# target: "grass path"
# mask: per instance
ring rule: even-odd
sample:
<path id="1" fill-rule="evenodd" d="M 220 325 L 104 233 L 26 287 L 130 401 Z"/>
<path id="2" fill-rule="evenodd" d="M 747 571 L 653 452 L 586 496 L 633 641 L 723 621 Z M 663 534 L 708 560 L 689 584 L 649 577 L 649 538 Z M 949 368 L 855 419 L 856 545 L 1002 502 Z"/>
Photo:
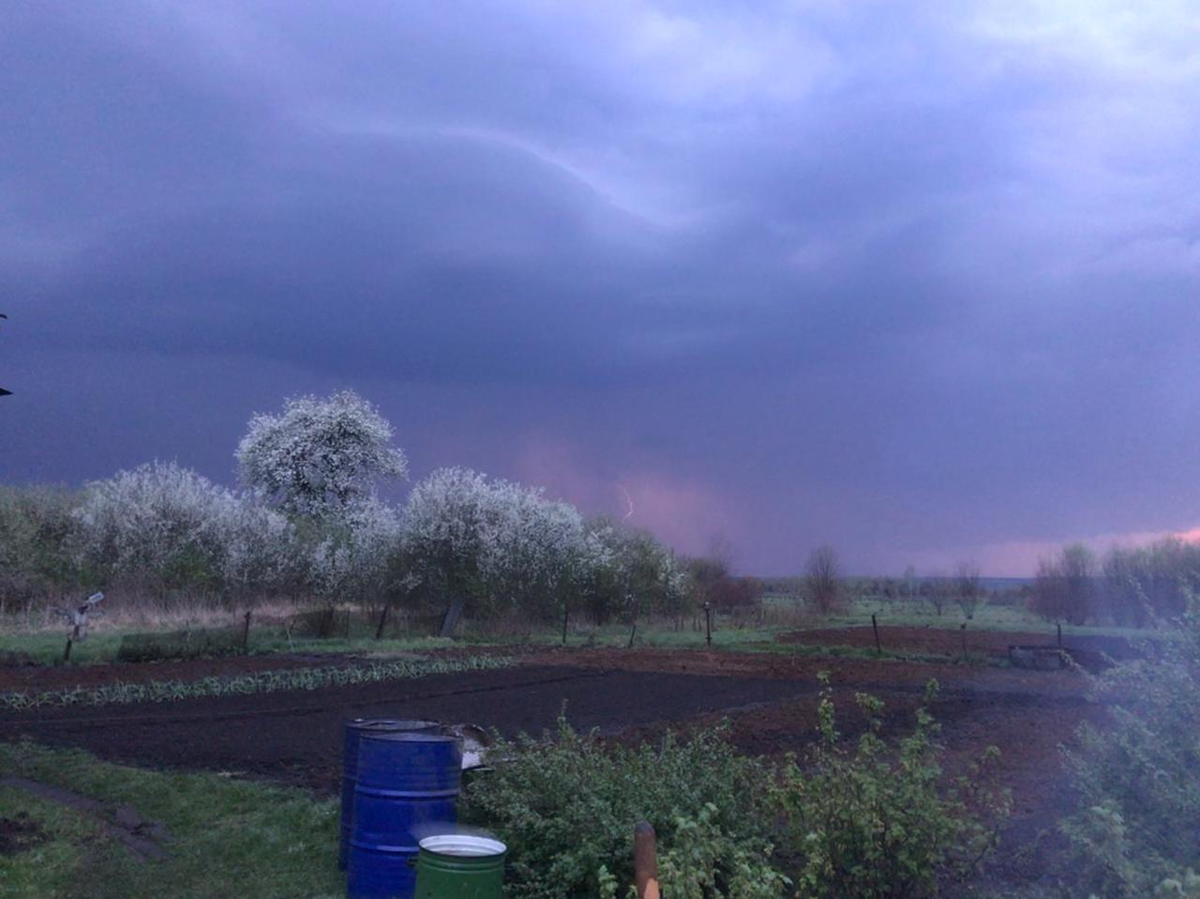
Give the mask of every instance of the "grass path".
<path id="1" fill-rule="evenodd" d="M 40 841 L 11 855 L 0 855 L 0 897 L 51 899 L 222 899 L 233 895 L 278 899 L 320 899 L 344 896 L 344 882 L 336 868 L 338 811 L 336 802 L 318 801 L 302 791 L 234 780 L 217 774 L 161 773 L 101 762 L 81 751 L 47 749 L 32 744 L 0 744 L 0 771 L 77 793 L 99 802 L 107 812 L 67 807 L 14 786 L 0 786 L 2 816 L 34 822 L 42 831 Z M 171 838 L 162 844 L 167 856 L 158 862 L 140 857 L 114 836 L 110 815 L 126 805 L 145 819 L 161 823 Z"/>

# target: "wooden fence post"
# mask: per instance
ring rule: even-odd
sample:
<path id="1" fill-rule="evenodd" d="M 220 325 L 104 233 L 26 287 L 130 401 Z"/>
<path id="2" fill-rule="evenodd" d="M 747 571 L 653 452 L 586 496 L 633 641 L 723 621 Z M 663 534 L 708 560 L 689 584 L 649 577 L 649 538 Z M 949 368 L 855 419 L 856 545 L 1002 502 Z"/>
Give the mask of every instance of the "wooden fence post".
<path id="1" fill-rule="evenodd" d="M 382 638 L 390 607 L 390 602 L 385 600 L 378 624 L 375 632 L 374 639 L 379 640 Z"/>
<path id="2" fill-rule="evenodd" d="M 882 651 L 880 637 L 875 613 L 873 613 L 871 617 L 872 624 L 877 655 L 881 655 Z"/>
<path id="3" fill-rule="evenodd" d="M 634 857 L 635 883 L 638 899 L 661 899 L 657 874 L 656 841 L 654 828 L 648 822 L 640 822 L 634 828 Z"/>

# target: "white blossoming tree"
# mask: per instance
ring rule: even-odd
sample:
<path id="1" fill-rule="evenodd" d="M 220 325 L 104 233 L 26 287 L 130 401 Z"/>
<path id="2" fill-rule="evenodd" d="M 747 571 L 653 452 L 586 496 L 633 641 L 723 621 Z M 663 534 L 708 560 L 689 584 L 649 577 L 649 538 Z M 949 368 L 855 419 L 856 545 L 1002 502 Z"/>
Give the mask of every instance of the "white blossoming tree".
<path id="1" fill-rule="evenodd" d="M 348 389 L 324 399 L 308 395 L 287 400 L 281 414 L 254 414 L 236 452 L 242 483 L 261 491 L 289 515 L 321 520 L 336 517 L 372 498 L 379 480 L 401 480 L 407 477 L 407 460 L 402 450 L 392 445 L 393 428 L 368 401 Z"/>
<path id="2" fill-rule="evenodd" d="M 424 590 L 444 603 L 443 636 L 452 634 L 464 609 L 471 606 L 480 611 L 493 611 L 506 606 L 544 616 L 566 605 L 588 567 L 604 560 L 603 547 L 587 538 L 578 512 L 568 504 L 546 500 L 540 491 L 461 468 L 440 469 L 412 488 L 403 517 L 402 543 L 407 565 Z"/>
<path id="3" fill-rule="evenodd" d="M 268 507 L 254 494 L 239 496 L 229 494 L 221 524 L 222 552 L 220 566 L 225 592 L 231 599 L 250 605 L 256 592 L 280 590 L 287 581 L 295 579 L 302 569 L 300 550 L 295 527 L 284 515 Z"/>
<path id="4" fill-rule="evenodd" d="M 315 591 L 332 602 L 354 599 L 363 602 L 376 601 L 385 589 L 390 559 L 398 546 L 400 527 L 399 517 L 393 508 L 375 499 L 366 499 L 346 508 L 336 520 L 325 527 L 310 556 L 310 580 Z"/>
<path id="5" fill-rule="evenodd" d="M 594 619 L 602 621 L 614 615 L 631 626 L 630 645 L 633 641 L 639 619 L 650 610 L 673 616 L 682 614 L 691 594 L 688 576 L 670 548 L 666 547 L 646 531 L 627 527 L 606 517 L 600 517 L 587 522 L 588 537 L 605 548 L 607 563 L 595 569 L 585 587 L 585 599 Z"/>
<path id="6" fill-rule="evenodd" d="M 217 578 L 222 548 L 221 522 L 230 498 L 228 491 L 193 471 L 171 462 L 154 462 L 119 472 L 109 479 L 87 483 L 83 502 L 74 513 L 84 554 L 95 568 L 119 575 L 142 574 L 169 583 L 173 572 L 187 566 L 191 578 Z"/>
<path id="7" fill-rule="evenodd" d="M 294 551 L 294 531 L 285 517 L 257 502 L 254 496 L 240 496 L 175 463 L 155 461 L 87 485 L 83 501 L 73 513 L 82 554 L 94 570 L 113 576 L 148 582 L 154 586 L 203 586 L 223 592 L 227 597 L 248 598 L 252 593 L 276 588 L 289 565 Z"/>

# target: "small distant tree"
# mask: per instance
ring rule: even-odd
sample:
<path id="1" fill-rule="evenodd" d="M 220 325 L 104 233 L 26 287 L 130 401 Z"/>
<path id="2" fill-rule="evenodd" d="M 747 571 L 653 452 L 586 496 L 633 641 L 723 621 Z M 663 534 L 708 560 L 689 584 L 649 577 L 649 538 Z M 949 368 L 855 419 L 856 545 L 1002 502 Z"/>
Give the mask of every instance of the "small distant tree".
<path id="1" fill-rule="evenodd" d="M 379 480 L 403 480 L 407 475 L 407 461 L 402 449 L 392 446 L 393 429 L 371 404 L 349 389 L 323 399 L 311 395 L 287 399 L 281 414 L 254 414 L 236 452 L 242 483 L 259 491 L 289 515 L 318 519 L 333 518 L 372 498 Z"/>
<path id="2" fill-rule="evenodd" d="M 942 572 L 935 572 L 924 578 L 919 587 L 919 592 L 922 599 L 935 611 L 936 615 L 940 617 L 949 603 L 952 589 L 949 579 Z"/>
<path id="3" fill-rule="evenodd" d="M 1083 624 L 1094 615 L 1095 583 L 1095 559 L 1091 550 L 1083 544 L 1073 544 L 1066 547 L 1055 557 L 1040 560 L 1034 585 L 1031 607 L 1034 612 L 1048 619 L 1076 625 Z"/>
<path id="4" fill-rule="evenodd" d="M 809 599 L 815 609 L 822 614 L 828 614 L 840 606 L 844 598 L 841 580 L 839 557 L 833 546 L 826 544 L 816 548 L 810 553 L 806 568 L 806 586 Z"/>
<path id="5" fill-rule="evenodd" d="M 957 567 L 954 582 L 957 602 L 964 615 L 968 620 L 973 619 L 975 613 L 983 598 L 979 566 L 973 561 L 960 562 Z"/>

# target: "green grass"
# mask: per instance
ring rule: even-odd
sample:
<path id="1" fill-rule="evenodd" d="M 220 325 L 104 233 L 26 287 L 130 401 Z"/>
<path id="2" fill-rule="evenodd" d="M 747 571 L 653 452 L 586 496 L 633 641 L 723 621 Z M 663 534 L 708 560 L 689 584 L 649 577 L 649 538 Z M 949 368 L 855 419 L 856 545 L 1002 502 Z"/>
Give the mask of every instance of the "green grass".
<path id="1" fill-rule="evenodd" d="M 919 600 L 858 598 L 852 601 L 847 609 L 805 625 L 803 627 L 832 628 L 870 626 L 872 613 L 876 615 L 880 626 L 925 627 L 957 630 L 965 621 L 972 630 L 996 630 L 1055 634 L 1055 625 L 1019 606 L 982 603 L 971 620 L 966 619 L 957 605 L 948 603 L 939 617 L 927 602 Z M 1162 638 L 1162 632 L 1151 629 L 1089 625 L 1081 626 L 1063 625 L 1063 635 L 1095 635 L 1127 637 L 1132 639 Z M 780 607 L 789 607 L 794 600 L 780 596 L 768 596 L 762 601 Z M 782 628 L 789 631 L 797 628 Z"/>
<path id="2" fill-rule="evenodd" d="M 302 791 L 233 780 L 214 774 L 159 773 L 106 763 L 78 750 L 50 750 L 33 744 L 0 744 L 0 770 L 65 788 L 104 802 L 130 804 L 143 818 L 163 823 L 173 838 L 163 846 L 169 857 L 163 861 L 140 861 L 105 831 L 91 814 L 61 807 L 14 788 L 0 788 L 0 806 L 9 817 L 22 810 L 45 830 L 50 839 L 11 856 L 0 856 L 0 897 L 63 899 L 223 899 L 230 896 L 252 896 L 261 899 L 313 899 L 344 896 L 344 881 L 336 870 L 338 811 L 336 802 L 317 800 Z"/>
<path id="3" fill-rule="evenodd" d="M 254 655 L 287 653 L 306 654 L 350 654 L 385 658 L 461 645 L 462 641 L 426 636 L 417 636 L 376 640 L 369 636 L 339 637 L 325 639 L 293 637 L 290 641 L 280 628 L 252 628 L 249 643 L 249 652 Z M 62 633 L 56 631 L 32 633 L 0 633 L 0 655 L 10 653 L 29 658 L 40 664 L 61 664 L 65 639 Z M 117 661 L 121 640 L 135 630 L 105 630 L 102 624 L 93 628 L 87 639 L 74 644 L 69 664 L 105 664 Z"/>
<path id="4" fill-rule="evenodd" d="M 561 645 L 561 630 L 551 624 L 516 633 L 490 632 L 486 625 L 468 625 L 463 634 L 453 640 L 423 635 L 409 635 L 375 640 L 369 622 L 354 619 L 350 635 L 325 638 L 288 636 L 280 627 L 251 627 L 249 649 L 252 654 L 348 654 L 376 658 L 390 658 L 465 645 Z M 773 641 L 778 634 L 804 628 L 830 629 L 869 626 L 873 613 L 881 626 L 926 627 L 957 630 L 965 619 L 957 606 L 949 603 L 939 617 L 924 600 L 856 599 L 843 611 L 821 618 L 803 617 L 795 624 L 738 627 L 729 616 L 718 616 L 714 623 L 713 646 L 718 649 L 738 649 L 750 644 Z M 1017 606 L 983 604 L 968 623 L 970 630 L 1010 630 L 1054 635 L 1055 626 Z M 60 663 L 65 639 L 61 630 L 28 634 L 0 633 L 0 653 L 23 654 L 42 664 Z M 678 630 L 666 622 L 642 622 L 637 630 L 637 645 L 673 649 L 706 648 L 704 631 Z M 130 631 L 108 630 L 101 620 L 86 641 L 74 645 L 71 664 L 93 664 L 116 661 L 121 639 Z M 568 635 L 567 646 L 625 647 L 628 643 L 629 626 L 614 624 L 601 627 L 572 627 Z M 1064 626 L 1063 634 L 1119 636 L 1133 639 L 1162 638 L 1160 631 L 1118 627 Z M 794 609 L 794 599 L 783 596 L 766 596 L 763 601 L 776 621 Z"/>

